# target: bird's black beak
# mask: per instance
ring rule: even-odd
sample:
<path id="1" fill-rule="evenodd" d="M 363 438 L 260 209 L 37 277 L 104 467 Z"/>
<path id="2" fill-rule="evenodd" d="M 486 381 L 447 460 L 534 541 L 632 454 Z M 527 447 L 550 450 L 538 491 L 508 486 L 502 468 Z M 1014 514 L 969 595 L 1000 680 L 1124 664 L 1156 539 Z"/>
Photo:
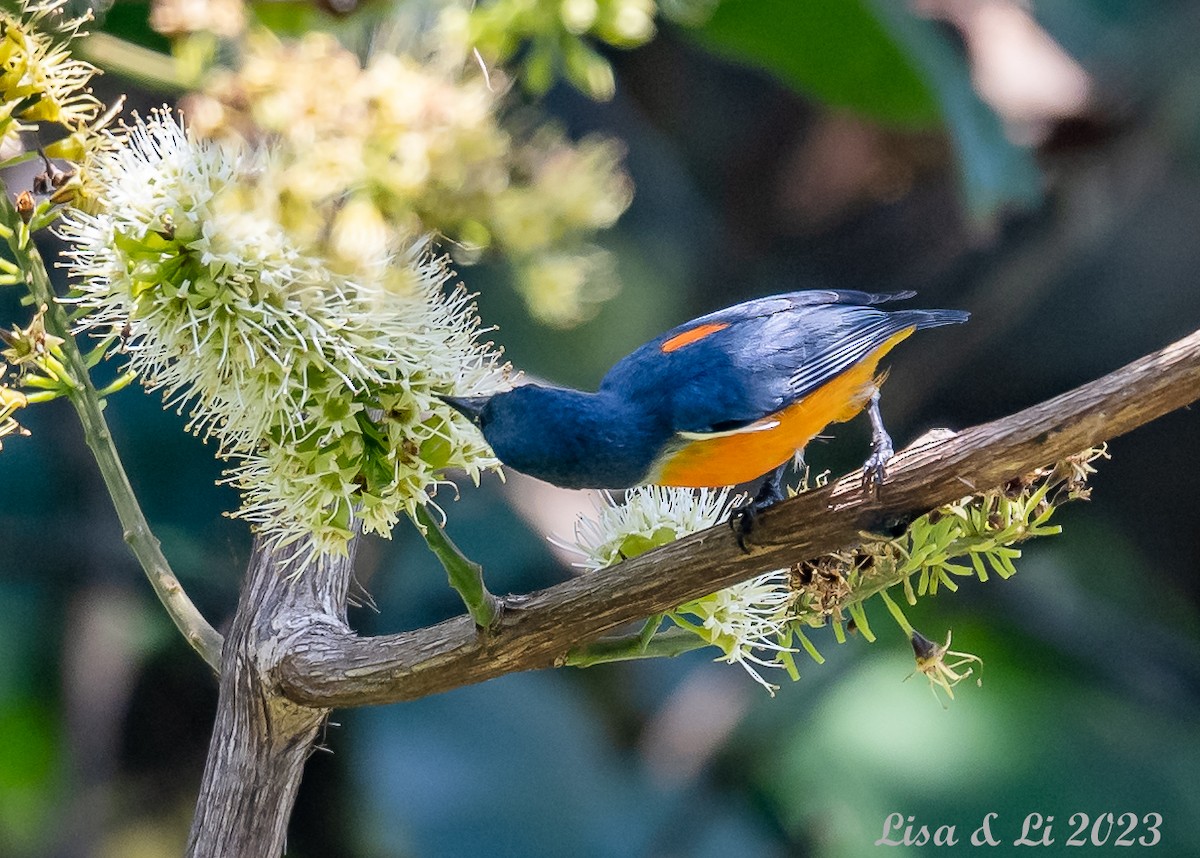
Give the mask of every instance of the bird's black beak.
<path id="1" fill-rule="evenodd" d="M 479 426 L 481 413 L 492 396 L 480 396 L 460 397 L 444 395 L 438 395 L 441 400 Z"/>

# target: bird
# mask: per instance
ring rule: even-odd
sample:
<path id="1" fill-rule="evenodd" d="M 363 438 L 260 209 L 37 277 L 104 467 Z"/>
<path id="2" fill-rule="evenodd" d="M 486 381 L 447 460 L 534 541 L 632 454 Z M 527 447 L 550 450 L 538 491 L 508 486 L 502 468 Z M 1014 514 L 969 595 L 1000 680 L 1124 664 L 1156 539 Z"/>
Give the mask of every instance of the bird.
<path id="1" fill-rule="evenodd" d="M 957 310 L 881 309 L 878 305 L 914 297 L 911 291 L 876 294 L 849 290 L 806 290 L 758 298 L 686 322 L 649 341 L 613 365 L 594 392 L 530 383 L 485 396 L 441 396 L 442 401 L 475 423 L 502 464 L 560 487 L 617 490 L 648 484 L 697 488 L 733 486 L 766 477 L 745 509 L 752 516 L 783 499 L 786 468 L 827 425 L 847 421 L 866 409 L 872 424 L 871 454 L 863 466 L 864 483 L 881 484 L 894 449 L 879 410 L 880 361 L 893 347 L 916 331 L 968 321 L 969 313 Z"/>

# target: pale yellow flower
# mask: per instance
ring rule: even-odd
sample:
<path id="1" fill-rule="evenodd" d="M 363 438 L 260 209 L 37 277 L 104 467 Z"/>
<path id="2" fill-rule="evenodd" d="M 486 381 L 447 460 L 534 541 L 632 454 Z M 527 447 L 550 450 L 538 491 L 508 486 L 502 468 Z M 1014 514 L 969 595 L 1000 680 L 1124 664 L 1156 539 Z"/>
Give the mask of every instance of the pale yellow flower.
<path id="1" fill-rule="evenodd" d="M 477 340 L 480 325 L 465 290 L 445 288 L 451 273 L 421 245 L 360 244 L 353 264 L 329 257 L 307 229 L 291 229 L 280 177 L 291 165 L 283 155 L 194 139 L 165 111 L 139 121 L 84 166 L 98 189 L 96 213 L 71 210 L 61 222 L 79 303 L 87 312 L 80 326 L 103 337 L 119 334 L 144 387 L 162 390 L 167 405 L 191 411 L 191 429 L 220 443 L 220 454 L 235 461 L 227 479 L 244 493 L 239 515 L 284 541 L 311 534 L 321 551 L 342 551 L 357 528 L 387 534 L 399 515 L 428 502 L 449 469 L 463 470 L 474 479 L 497 463 L 475 430 L 437 396 L 488 392 L 504 379 L 497 352 Z"/>
<path id="2" fill-rule="evenodd" d="M 98 115 L 102 105 L 92 94 L 88 85 L 97 72 L 95 67 L 72 56 L 68 44 L 79 35 L 85 18 L 68 19 L 62 14 L 68 0 L 49 0 L 45 2 L 24 4 L 17 15 L 0 9 L 0 123 L 6 133 L 10 122 L 28 123 L 47 122 L 56 123 L 72 130 L 90 124 Z"/>
<path id="3" fill-rule="evenodd" d="M 196 133 L 222 141 L 266 141 L 291 153 L 276 177 L 281 195 L 291 202 L 285 211 L 291 233 L 332 239 L 325 253 L 350 260 L 360 251 L 352 238 L 364 225 L 369 233 L 387 232 L 388 241 L 403 243 L 431 233 L 444 237 L 457 262 L 468 265 L 487 255 L 508 260 L 516 275 L 514 280 L 535 315 L 555 325 L 572 325 L 582 320 L 615 291 L 614 268 L 607 253 L 589 243 L 597 231 L 613 225 L 631 201 L 631 184 L 619 166 L 622 151 L 614 142 L 594 137 L 571 143 L 561 131 L 516 114 L 502 122 L 504 89 L 499 72 L 485 79 L 474 62 L 453 64 L 376 49 L 364 63 L 327 34 L 310 34 L 292 43 L 258 31 L 249 38 L 241 68 L 215 72 L 200 94 L 189 99 L 184 108 Z M 333 234 L 325 232 L 333 208 Z M 550 284 L 551 271 L 566 274 Z"/>
<path id="4" fill-rule="evenodd" d="M 154 0 L 151 8 L 150 25 L 156 32 L 172 37 L 200 33 L 209 33 L 226 38 L 235 38 L 243 32 L 246 22 L 245 6 L 241 0 Z"/>

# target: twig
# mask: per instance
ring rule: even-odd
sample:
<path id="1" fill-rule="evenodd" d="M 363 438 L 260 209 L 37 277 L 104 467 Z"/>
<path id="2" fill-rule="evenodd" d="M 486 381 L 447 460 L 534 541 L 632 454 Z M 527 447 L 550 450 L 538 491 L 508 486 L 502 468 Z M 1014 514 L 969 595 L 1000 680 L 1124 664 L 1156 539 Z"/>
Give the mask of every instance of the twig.
<path id="1" fill-rule="evenodd" d="M 981 489 L 992 487 L 1122 434 L 1200 398 L 1200 331 L 1100 379 L 1014 415 L 899 453 L 889 464 L 889 476 L 876 494 L 863 492 L 860 475 L 850 475 L 829 488 L 809 492 L 762 513 L 752 537 L 751 554 L 742 554 L 728 526 L 702 532 L 610 568 L 579 577 L 530 595 L 517 610 L 507 611 L 492 634 L 481 640 L 470 617 L 454 618 L 428 628 L 387 636 L 360 638 L 345 628 L 317 627 L 278 666 L 282 690 L 297 703 L 322 706 L 356 706 L 413 699 L 517 671 L 565 663 L 569 652 L 621 625 L 668 610 L 769 569 L 780 568 L 859 544 L 862 530 L 886 530 L 906 523 L 927 511 Z"/>
<path id="2" fill-rule="evenodd" d="M 41 256 L 34 245 L 27 225 L 22 222 L 4 188 L 0 185 L 0 220 L 7 228 L 7 242 L 25 277 L 27 286 L 36 303 L 46 305 L 46 328 L 63 340 L 61 348 L 66 358 L 66 370 L 73 384 L 68 396 L 80 419 L 86 442 L 94 456 L 123 528 L 124 536 L 164 607 L 186 640 L 215 671 L 219 671 L 223 638 L 204 618 L 187 595 L 168 563 L 139 506 L 102 413 L 102 402 L 91 380 L 85 359 L 69 329 L 66 313 L 58 302 Z"/>
<path id="3" fill-rule="evenodd" d="M 501 616 L 502 606 L 501 601 L 487 590 L 482 574 L 482 567 L 465 556 L 449 538 L 441 525 L 425 506 L 417 506 L 415 514 L 416 523 L 423 529 L 425 542 L 444 567 L 451 586 L 458 593 L 471 617 L 478 628 L 486 630 L 493 628 Z"/>
<path id="4" fill-rule="evenodd" d="M 115 72 L 154 91 L 175 93 L 185 91 L 187 85 L 178 72 L 175 60 L 171 56 L 103 32 L 93 32 L 78 42 L 75 49 L 79 56 L 109 71 Z"/>
<path id="5" fill-rule="evenodd" d="M 571 650 L 562 661 L 563 666 L 588 667 L 600 664 L 657 657 L 672 657 L 709 646 L 709 642 L 690 632 L 677 628 L 669 628 L 647 639 L 640 633 L 630 635 L 602 638 L 582 647 Z"/>

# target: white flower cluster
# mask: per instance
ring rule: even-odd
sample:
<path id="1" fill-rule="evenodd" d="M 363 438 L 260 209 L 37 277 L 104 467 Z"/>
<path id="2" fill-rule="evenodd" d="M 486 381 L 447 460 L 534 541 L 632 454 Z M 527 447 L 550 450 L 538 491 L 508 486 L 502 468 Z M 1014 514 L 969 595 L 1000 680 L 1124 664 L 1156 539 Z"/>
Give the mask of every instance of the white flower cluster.
<path id="1" fill-rule="evenodd" d="M 573 542 L 554 540 L 557 544 L 582 556 L 578 565 L 589 570 L 601 569 L 727 520 L 732 508 L 729 489 L 695 491 L 688 489 L 647 485 L 627 492 L 620 504 L 607 493 L 594 518 L 581 517 L 576 523 Z M 777 687 L 764 679 L 755 666 L 785 668 L 777 655 L 795 651 L 779 641 L 786 638 L 795 596 L 790 584 L 789 569 L 772 571 L 688 603 L 667 614 L 668 620 L 724 651 L 719 660 L 739 664 L 773 695 Z"/>
<path id="2" fill-rule="evenodd" d="M 497 352 L 477 342 L 479 323 L 468 294 L 443 288 L 451 273 L 420 246 L 400 252 L 380 241 L 351 266 L 289 230 L 289 207 L 275 180 L 286 165 L 262 150 L 219 145 L 195 140 L 164 110 L 125 129 L 83 167 L 98 210 L 68 212 L 60 227 L 84 316 L 80 326 L 103 337 L 119 336 L 145 388 L 162 390 L 167 405 L 190 409 L 192 431 L 218 440 L 221 454 L 237 461 L 228 479 L 245 493 L 240 515 L 281 540 L 311 535 L 320 551 L 343 551 L 358 518 L 365 530 L 387 534 L 400 514 L 428 501 L 447 468 L 463 468 L 473 479 L 497 463 L 477 433 L 437 398 L 439 394 L 476 394 L 494 389 L 503 378 Z"/>
<path id="3" fill-rule="evenodd" d="M 730 489 L 701 489 L 694 491 L 662 486 L 644 486 L 626 492 L 623 502 L 617 502 L 608 492 L 603 495 L 604 501 L 596 505 L 596 518 L 580 517 L 575 524 L 574 540 L 570 542 L 551 538 L 555 544 L 580 556 L 579 567 L 594 571 L 609 566 L 690 534 L 713 526 L 728 517 L 730 508 Z"/>
<path id="4" fill-rule="evenodd" d="M 786 669 L 786 665 L 777 660 L 777 654 L 795 652 L 794 648 L 781 644 L 780 640 L 787 636 L 787 624 L 795 618 L 792 609 L 796 594 L 791 589 L 789 569 L 782 569 L 765 573 L 745 582 L 723 589 L 710 596 L 690 602 L 678 608 L 673 617 L 677 625 L 685 626 L 688 618 L 694 618 L 699 624 L 690 629 L 725 652 L 723 661 L 739 664 L 772 695 L 778 687 L 765 680 L 755 666 Z"/>

